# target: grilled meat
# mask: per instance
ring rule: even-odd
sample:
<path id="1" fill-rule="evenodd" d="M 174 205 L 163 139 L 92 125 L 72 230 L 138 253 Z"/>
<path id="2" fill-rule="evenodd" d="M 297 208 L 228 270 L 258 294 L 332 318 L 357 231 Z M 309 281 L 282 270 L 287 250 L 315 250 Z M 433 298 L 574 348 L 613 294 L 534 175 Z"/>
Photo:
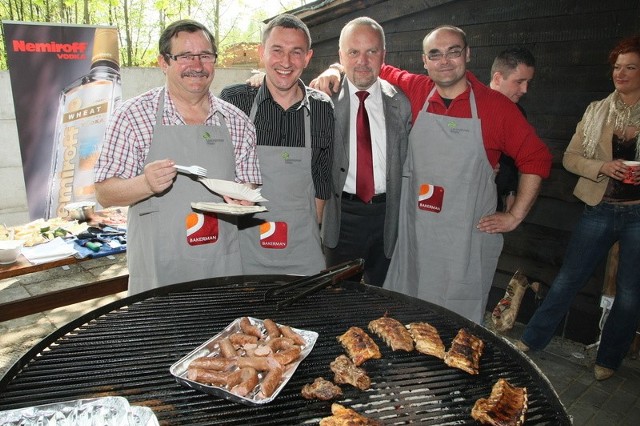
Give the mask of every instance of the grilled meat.
<path id="1" fill-rule="evenodd" d="M 342 391 L 340 387 L 321 377 L 317 377 L 313 383 L 304 385 L 301 391 L 302 397 L 306 399 L 316 399 L 325 401 L 337 398 L 337 397 L 342 396 Z"/>
<path id="2" fill-rule="evenodd" d="M 424 354 L 435 356 L 441 359 L 443 359 L 445 355 L 445 347 L 440 337 L 436 328 L 429 324 L 424 322 L 420 322 L 418 323 L 410 323 L 408 326 L 410 334 L 415 342 L 415 346 L 416 350 Z"/>
<path id="3" fill-rule="evenodd" d="M 368 327 L 371 332 L 375 333 L 384 340 L 387 345 L 390 346 L 393 351 L 402 350 L 409 352 L 413 351 L 414 347 L 414 341 L 404 325 L 395 319 L 388 317 L 382 317 L 380 318 L 369 322 Z"/>
<path id="4" fill-rule="evenodd" d="M 472 374 L 478 374 L 480 358 L 484 348 L 484 342 L 471 334 L 465 329 L 461 329 L 453 340 L 449 350 L 444 357 L 444 362 L 451 367 L 457 368 Z"/>
<path id="5" fill-rule="evenodd" d="M 336 403 L 333 403 L 331 408 L 332 412 L 332 416 L 324 418 L 319 422 L 320 426 L 381 426 L 384 424 L 378 420 L 370 419 L 358 413 L 352 409 L 348 408 Z"/>
<path id="6" fill-rule="evenodd" d="M 365 331 L 358 327 L 351 327 L 342 335 L 337 338 L 344 348 L 355 365 L 358 366 L 370 359 L 378 359 L 382 357 L 378 346 L 373 340 Z"/>
<path id="7" fill-rule="evenodd" d="M 371 383 L 371 380 L 367 374 L 363 369 L 358 367 L 345 355 L 340 355 L 329 365 L 334 374 L 334 382 L 338 384 L 349 384 L 361 390 L 365 390 L 369 388 Z"/>
<path id="8" fill-rule="evenodd" d="M 525 415 L 527 408 L 528 400 L 526 387 L 516 387 L 511 385 L 507 380 L 500 378 L 494 385 L 489 397 L 478 399 L 474 405 L 471 414 L 474 419 L 486 425 L 507 426 L 519 426 L 524 423 Z"/>

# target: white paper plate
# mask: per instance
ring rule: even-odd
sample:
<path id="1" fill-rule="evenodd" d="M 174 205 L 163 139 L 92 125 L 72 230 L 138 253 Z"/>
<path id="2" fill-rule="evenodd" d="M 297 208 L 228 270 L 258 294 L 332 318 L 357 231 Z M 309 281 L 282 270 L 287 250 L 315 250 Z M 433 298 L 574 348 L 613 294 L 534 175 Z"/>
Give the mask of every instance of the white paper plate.
<path id="1" fill-rule="evenodd" d="M 201 178 L 198 180 L 210 190 L 220 195 L 225 195 L 237 200 L 243 200 L 255 202 L 262 202 L 269 201 L 261 195 L 260 189 L 250 189 L 247 185 L 225 180 Z"/>
<path id="2" fill-rule="evenodd" d="M 247 206 L 223 203 L 203 202 L 192 202 L 191 207 L 197 210 L 232 215 L 243 215 L 266 211 L 268 211 L 266 207 L 257 205 Z"/>

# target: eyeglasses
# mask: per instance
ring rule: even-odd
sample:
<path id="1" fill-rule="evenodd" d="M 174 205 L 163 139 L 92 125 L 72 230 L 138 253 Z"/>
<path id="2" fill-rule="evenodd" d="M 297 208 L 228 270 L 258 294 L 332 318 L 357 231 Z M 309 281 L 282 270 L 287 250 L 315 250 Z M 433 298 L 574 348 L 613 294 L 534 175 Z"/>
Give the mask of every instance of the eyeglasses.
<path id="1" fill-rule="evenodd" d="M 459 58 L 462 54 L 464 50 L 464 48 L 462 49 L 454 49 L 444 53 L 438 51 L 434 52 L 431 52 L 426 55 L 430 61 L 440 61 L 443 57 L 447 59 L 452 59 Z"/>
<path id="2" fill-rule="evenodd" d="M 179 64 L 189 64 L 193 62 L 197 58 L 203 63 L 215 63 L 217 59 L 217 53 L 212 53 L 190 54 L 183 54 L 173 55 L 166 52 L 165 56 L 175 61 Z"/>

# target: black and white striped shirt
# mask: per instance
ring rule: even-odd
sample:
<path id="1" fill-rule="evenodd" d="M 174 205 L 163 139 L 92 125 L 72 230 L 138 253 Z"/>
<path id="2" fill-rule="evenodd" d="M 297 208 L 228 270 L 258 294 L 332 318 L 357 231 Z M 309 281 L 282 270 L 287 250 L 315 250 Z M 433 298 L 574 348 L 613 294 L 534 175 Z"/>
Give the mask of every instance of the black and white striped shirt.
<path id="1" fill-rule="evenodd" d="M 256 99 L 259 88 L 253 87 L 246 84 L 239 84 L 226 87 L 220 92 L 220 98 L 234 105 L 249 115 L 255 98 L 257 103 L 257 110 L 254 122 L 257 134 L 257 145 L 303 147 L 305 143 L 304 115 L 308 107 L 310 111 L 312 158 L 311 171 L 317 198 L 327 200 L 331 195 L 331 168 L 334 133 L 334 118 L 333 105 L 329 97 L 320 92 L 305 86 L 300 82 L 301 86 L 306 92 L 306 97 L 285 110 L 275 102 L 268 90 L 261 91 L 265 95 Z"/>

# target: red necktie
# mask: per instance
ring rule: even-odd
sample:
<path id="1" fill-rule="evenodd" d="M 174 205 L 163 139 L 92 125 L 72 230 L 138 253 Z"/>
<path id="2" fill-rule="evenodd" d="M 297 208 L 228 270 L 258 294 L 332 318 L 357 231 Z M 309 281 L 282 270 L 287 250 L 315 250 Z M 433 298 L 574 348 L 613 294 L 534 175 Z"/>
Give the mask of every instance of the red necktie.
<path id="1" fill-rule="evenodd" d="M 360 100 L 359 108 L 357 113 L 356 122 L 357 150 L 356 194 L 364 203 L 369 203 L 374 195 L 374 185 L 373 166 L 371 138 L 368 115 L 366 110 L 364 101 L 370 94 L 366 91 L 358 91 L 356 94 Z"/>

